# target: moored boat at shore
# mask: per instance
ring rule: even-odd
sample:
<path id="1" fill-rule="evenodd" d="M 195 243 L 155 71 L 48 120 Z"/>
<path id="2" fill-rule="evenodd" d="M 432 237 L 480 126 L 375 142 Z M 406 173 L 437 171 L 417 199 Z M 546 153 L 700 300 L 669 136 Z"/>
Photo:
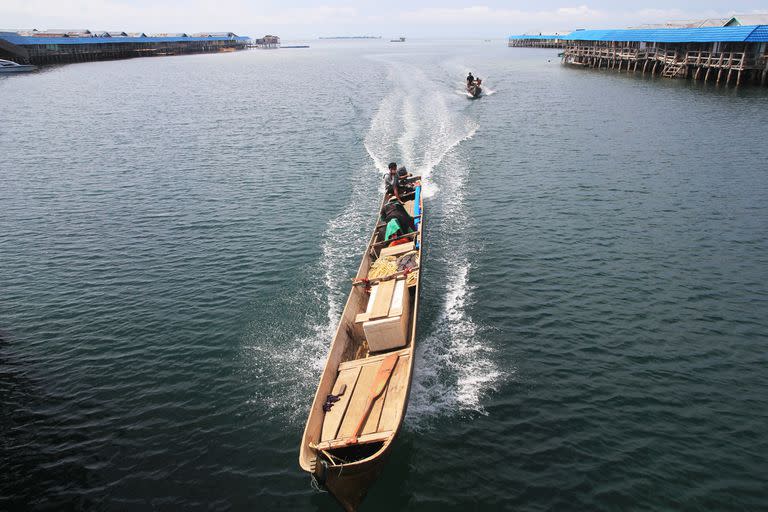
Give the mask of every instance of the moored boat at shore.
<path id="1" fill-rule="evenodd" d="M 11 73 L 28 72 L 37 69 L 37 67 L 33 65 L 23 64 L 19 64 L 13 61 L 6 60 L 0 59 L 0 73 Z"/>
<path id="2" fill-rule="evenodd" d="M 301 468 L 311 474 L 314 481 L 329 491 L 347 511 L 355 511 L 381 471 L 405 416 L 410 389 L 415 349 L 423 241 L 423 215 L 420 180 L 416 182 L 412 199 L 404 201 L 403 207 L 414 220 L 415 231 L 386 239 L 385 225 L 378 220 L 364 253 L 333 340 L 301 441 L 299 460 Z M 386 194 L 381 206 L 380 215 L 388 204 Z"/>

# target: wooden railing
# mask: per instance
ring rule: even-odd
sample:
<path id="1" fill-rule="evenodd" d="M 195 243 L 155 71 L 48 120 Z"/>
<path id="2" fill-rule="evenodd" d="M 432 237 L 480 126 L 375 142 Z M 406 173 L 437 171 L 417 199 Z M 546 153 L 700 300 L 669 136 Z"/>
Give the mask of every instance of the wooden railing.
<path id="1" fill-rule="evenodd" d="M 690 65 L 707 67 L 728 68 L 740 70 L 745 69 L 746 55 L 744 52 L 720 52 L 688 51 L 685 57 L 685 63 Z"/>
<path id="2" fill-rule="evenodd" d="M 685 65 L 743 70 L 749 68 L 748 55 L 743 52 L 721 52 L 689 51 L 683 54 L 681 52 L 654 47 L 639 48 L 635 47 L 620 47 L 569 45 L 564 48 L 564 55 L 571 57 L 593 58 L 604 59 L 641 60 L 649 59 L 661 62 L 668 65 L 681 64 Z M 765 65 L 768 56 L 763 55 L 752 64 L 756 65 Z"/>

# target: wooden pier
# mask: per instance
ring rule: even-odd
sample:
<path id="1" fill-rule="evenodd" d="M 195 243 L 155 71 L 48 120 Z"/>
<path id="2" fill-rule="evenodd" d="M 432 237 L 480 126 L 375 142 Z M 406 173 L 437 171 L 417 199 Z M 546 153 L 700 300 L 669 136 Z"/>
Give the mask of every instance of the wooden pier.
<path id="1" fill-rule="evenodd" d="M 567 42 L 565 36 L 557 35 L 518 35 L 516 36 L 510 36 L 508 40 L 508 47 L 546 48 L 563 48 Z"/>
<path id="2" fill-rule="evenodd" d="M 123 36 L 112 37 L 106 33 L 102 36 L 88 36 L 50 35 L 44 32 L 34 34 L 29 36 L 11 32 L 0 32 L 0 57 L 24 63 L 40 65 L 121 59 L 150 56 L 161 56 L 197 53 L 227 52 L 246 48 L 250 38 L 233 35 L 191 37 L 184 34 L 178 35 L 149 37 L 143 35 L 137 37 Z"/>
<path id="3" fill-rule="evenodd" d="M 580 43 L 566 45 L 562 58 L 563 63 L 585 67 L 630 72 L 639 72 L 643 75 L 661 76 L 669 78 L 687 78 L 707 82 L 738 85 L 745 83 L 765 85 L 768 79 L 768 55 L 756 53 L 755 49 L 745 45 L 742 51 L 718 51 L 688 50 L 668 44 L 659 46 L 641 47 L 618 43 L 603 45 L 596 43 Z"/>
<path id="4" fill-rule="evenodd" d="M 768 25 L 661 29 L 597 30 L 576 31 L 564 37 L 569 39 L 562 54 L 562 62 L 569 65 L 672 78 L 683 78 L 726 85 L 756 84 L 765 86 L 768 81 Z"/>

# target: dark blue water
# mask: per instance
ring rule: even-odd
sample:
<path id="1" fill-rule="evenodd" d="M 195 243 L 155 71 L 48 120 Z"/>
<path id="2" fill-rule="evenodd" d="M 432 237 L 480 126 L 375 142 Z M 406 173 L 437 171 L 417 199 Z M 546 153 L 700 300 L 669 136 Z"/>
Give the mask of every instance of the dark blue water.
<path id="1" fill-rule="evenodd" d="M 763 89 L 735 89 L 561 67 L 554 50 L 509 49 L 495 43 L 410 42 L 396 45 L 376 41 L 313 43 L 310 49 L 143 59 L 62 66 L 0 82 L 0 510 L 335 510 L 331 497 L 313 491 L 297 463 L 301 432 L 333 330 L 373 221 L 385 163 L 393 159 L 426 176 L 428 219 L 416 372 L 404 431 L 380 481 L 372 488 L 363 510 L 762 510 L 768 507 L 765 478 L 768 473 L 768 151 L 768 93 Z M 470 70 L 485 80 L 487 96 L 472 102 L 462 93 L 462 78 Z"/>

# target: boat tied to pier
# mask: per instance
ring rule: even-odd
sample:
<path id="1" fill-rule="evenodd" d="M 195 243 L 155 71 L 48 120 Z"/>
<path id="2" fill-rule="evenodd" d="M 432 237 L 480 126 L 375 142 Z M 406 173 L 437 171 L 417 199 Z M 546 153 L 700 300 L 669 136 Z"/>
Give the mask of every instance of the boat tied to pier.
<path id="1" fill-rule="evenodd" d="M 1 59 L 0 60 L 0 73 L 11 73 L 28 72 L 37 69 L 37 67 L 33 65 L 23 64 L 15 63 L 17 62 Z"/>
<path id="2" fill-rule="evenodd" d="M 364 252 L 358 270 L 350 285 L 350 292 L 330 347 L 328 357 L 311 407 L 301 443 L 299 458 L 301 468 L 311 474 L 314 483 L 330 492 L 346 511 L 355 511 L 381 471 L 403 422 L 409 397 L 415 351 L 423 242 L 424 218 L 420 176 L 408 178 L 413 188 L 408 195 L 400 194 L 401 202 L 385 193 L 375 227 Z M 408 228 L 391 220 L 393 210 L 407 216 Z"/>

